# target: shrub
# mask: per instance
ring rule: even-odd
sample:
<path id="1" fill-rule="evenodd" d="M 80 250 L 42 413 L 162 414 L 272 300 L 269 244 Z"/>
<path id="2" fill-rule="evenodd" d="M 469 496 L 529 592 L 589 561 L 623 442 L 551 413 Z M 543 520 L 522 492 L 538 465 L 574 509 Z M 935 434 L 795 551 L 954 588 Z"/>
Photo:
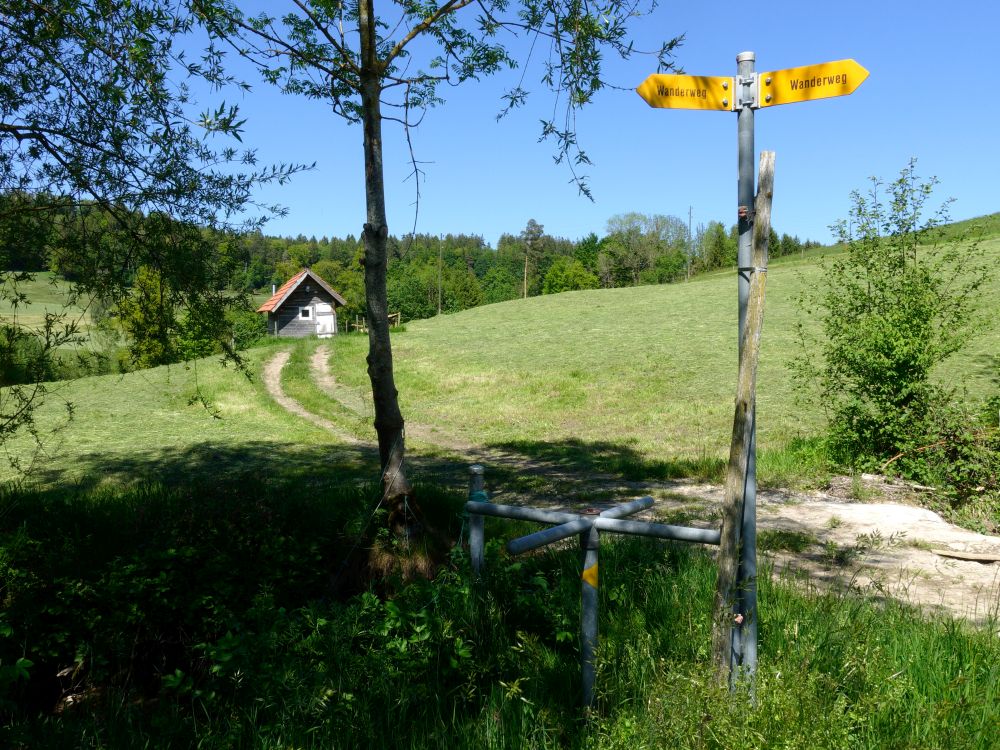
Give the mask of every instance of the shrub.
<path id="1" fill-rule="evenodd" d="M 964 346 L 976 326 L 975 307 L 987 270 L 979 261 L 978 243 L 971 235 L 943 242 L 939 228 L 947 219 L 947 202 L 928 219 L 921 218 L 936 181 L 919 182 L 912 161 L 888 187 L 874 177 L 868 195 L 853 192 L 850 219 L 834 226 L 847 251 L 825 266 L 826 287 L 799 300 L 802 308 L 820 311 L 823 337 L 814 344 L 799 325 L 804 352 L 795 365 L 798 381 L 820 398 L 829 418 L 829 440 L 835 458 L 856 468 L 879 468 L 892 461 L 914 479 L 942 475 L 943 466 L 932 466 L 938 455 L 930 446 L 942 447 L 941 461 L 949 461 L 948 451 L 963 452 L 956 439 L 971 427 L 965 417 L 952 406 L 953 392 L 931 380 L 935 368 Z"/>
<path id="2" fill-rule="evenodd" d="M 267 326 L 266 319 L 263 315 L 251 310 L 241 310 L 231 311 L 228 317 L 232 329 L 233 345 L 236 350 L 242 350 L 254 346 L 267 336 Z"/>

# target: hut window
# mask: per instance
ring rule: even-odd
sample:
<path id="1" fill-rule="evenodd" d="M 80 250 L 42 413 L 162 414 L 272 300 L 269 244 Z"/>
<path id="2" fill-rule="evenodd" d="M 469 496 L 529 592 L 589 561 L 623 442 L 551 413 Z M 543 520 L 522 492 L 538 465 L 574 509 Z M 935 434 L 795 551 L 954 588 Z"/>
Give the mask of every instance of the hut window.
<path id="1" fill-rule="evenodd" d="M 302 319 L 311 319 L 311 311 L 309 307 L 301 307 L 299 311 L 300 317 Z"/>

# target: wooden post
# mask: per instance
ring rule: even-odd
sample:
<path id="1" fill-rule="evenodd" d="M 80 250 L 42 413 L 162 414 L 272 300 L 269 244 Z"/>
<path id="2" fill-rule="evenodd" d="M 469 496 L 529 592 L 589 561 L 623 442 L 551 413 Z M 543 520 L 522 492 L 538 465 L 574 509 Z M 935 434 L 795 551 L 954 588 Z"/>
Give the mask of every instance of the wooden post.
<path id="1" fill-rule="evenodd" d="M 733 653 L 733 626 L 745 623 L 749 614 L 756 618 L 755 603 L 753 613 L 734 611 L 739 585 L 751 583 L 755 586 L 755 581 L 737 581 L 740 560 L 741 530 L 754 415 L 756 378 L 763 313 L 774 172 L 774 152 L 761 152 L 759 167 L 759 181 L 753 214 L 752 269 L 742 269 L 750 274 L 750 282 L 745 325 L 742 339 L 732 439 L 723 506 L 723 516 L 713 617 L 713 661 L 719 682 L 726 683 L 733 677 L 730 669 Z M 752 651 L 756 655 L 756 643 Z"/>

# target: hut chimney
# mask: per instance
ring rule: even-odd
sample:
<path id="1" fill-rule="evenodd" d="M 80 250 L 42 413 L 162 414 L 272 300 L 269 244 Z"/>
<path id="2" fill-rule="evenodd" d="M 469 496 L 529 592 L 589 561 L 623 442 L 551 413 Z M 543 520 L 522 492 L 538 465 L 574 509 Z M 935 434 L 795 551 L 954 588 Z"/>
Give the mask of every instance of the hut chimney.
<path id="1" fill-rule="evenodd" d="M 272 297 L 276 292 L 276 284 L 272 283 Z"/>

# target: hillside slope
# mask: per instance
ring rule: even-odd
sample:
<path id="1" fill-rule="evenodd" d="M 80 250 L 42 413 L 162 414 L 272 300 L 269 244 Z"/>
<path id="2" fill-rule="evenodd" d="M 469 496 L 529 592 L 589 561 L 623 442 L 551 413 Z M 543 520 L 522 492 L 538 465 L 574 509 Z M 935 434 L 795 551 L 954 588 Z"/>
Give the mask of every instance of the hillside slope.
<path id="1" fill-rule="evenodd" d="M 472 443 L 536 445 L 577 441 L 597 447 L 610 443 L 625 446 L 646 457 L 721 455 L 729 444 L 736 373 L 736 278 L 732 271 L 672 285 L 564 293 L 502 303 L 412 323 L 393 339 L 397 378 L 404 417 L 417 424 L 437 426 Z M 796 301 L 800 294 L 823 283 L 821 256 L 838 252 L 830 248 L 799 258 L 787 258 L 770 265 L 758 387 L 758 425 L 761 450 L 783 446 L 795 438 L 813 435 L 822 427 L 823 415 L 819 406 L 797 404 L 788 363 L 800 352 L 795 325 L 802 313 Z M 984 325 L 968 349 L 948 363 L 939 376 L 947 382 L 967 386 L 970 399 L 978 399 L 990 389 L 1000 350 L 1000 320 L 991 312 L 1000 298 L 1000 274 L 994 274 L 982 297 Z M 366 339 L 342 336 L 335 341 L 331 368 L 337 380 L 364 392 L 368 386 L 365 370 Z M 988 232 L 982 246 L 994 268 L 1000 265 L 1000 214 L 981 220 Z M 805 315 L 807 327 L 819 323 Z"/>
<path id="2" fill-rule="evenodd" d="M 502 303 L 410 324 L 393 338 L 401 406 L 411 430 L 412 456 L 439 456 L 439 449 L 463 444 L 502 448 L 523 457 L 556 460 L 573 453 L 576 470 L 633 463 L 659 462 L 724 457 L 730 437 L 736 366 L 736 274 L 728 271 L 673 285 L 574 292 Z M 372 458 L 367 452 L 277 407 L 260 382 L 261 366 L 279 349 L 294 348 L 292 364 L 283 374 L 293 397 L 312 399 L 310 408 L 365 442 L 374 440 L 365 361 L 367 338 L 350 334 L 329 340 L 329 371 L 351 402 L 348 410 L 306 383 L 315 342 L 273 341 L 249 353 L 253 382 L 212 360 L 116 376 L 95 377 L 62 383 L 38 416 L 43 435 L 65 418 L 64 402 L 73 403 L 74 420 L 59 433 L 48 437 L 40 454 L 25 434 L 5 445 L 7 458 L 26 463 L 36 456 L 35 480 L 47 483 L 114 478 L 125 481 L 223 475 L 335 477 L 372 475 Z M 788 364 L 798 351 L 795 326 L 800 313 L 795 301 L 802 290 L 823 283 L 819 257 L 837 250 L 826 249 L 772 263 L 769 273 L 759 380 L 759 445 L 762 453 L 787 446 L 795 438 L 816 435 L 824 422 L 820 408 L 796 404 Z M 982 298 L 985 323 L 967 352 L 954 358 L 939 376 L 951 383 L 967 382 L 971 400 L 995 387 L 1000 321 L 993 312 L 1000 295 L 1000 274 L 995 274 Z M 990 232 L 983 246 L 995 268 L 1000 266 L 1000 214 L 987 219 Z M 0 470 L 0 479 L 18 478 L 8 459 Z M 588 456 L 609 457 L 613 460 L 587 461 Z"/>

